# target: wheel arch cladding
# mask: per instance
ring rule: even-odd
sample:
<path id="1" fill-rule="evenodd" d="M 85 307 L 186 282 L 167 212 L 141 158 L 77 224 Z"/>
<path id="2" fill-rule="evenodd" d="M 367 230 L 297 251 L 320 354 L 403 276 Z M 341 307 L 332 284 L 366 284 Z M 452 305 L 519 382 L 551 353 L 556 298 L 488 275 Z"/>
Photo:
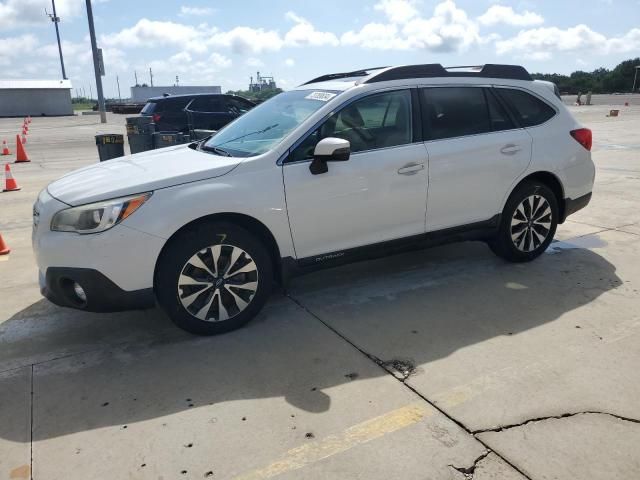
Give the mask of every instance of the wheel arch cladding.
<path id="1" fill-rule="evenodd" d="M 550 172 L 540 171 L 531 174 L 521 180 L 514 188 L 512 192 L 521 186 L 524 182 L 531 181 L 537 181 L 547 186 L 553 192 L 556 197 L 559 211 L 559 223 L 563 223 L 565 218 L 565 205 L 564 190 L 562 184 L 556 175 Z"/>
<path id="2" fill-rule="evenodd" d="M 250 216 L 236 213 L 218 213 L 198 218 L 184 225 L 170 236 L 165 243 L 156 261 L 154 272 L 154 287 L 160 260 L 163 256 L 166 250 L 175 239 L 179 235 L 185 231 L 196 228 L 199 225 L 206 223 L 224 222 L 233 224 L 243 228 L 263 242 L 267 249 L 271 258 L 276 282 L 281 283 L 282 279 L 280 250 L 274 236 L 268 228 L 260 221 Z"/>

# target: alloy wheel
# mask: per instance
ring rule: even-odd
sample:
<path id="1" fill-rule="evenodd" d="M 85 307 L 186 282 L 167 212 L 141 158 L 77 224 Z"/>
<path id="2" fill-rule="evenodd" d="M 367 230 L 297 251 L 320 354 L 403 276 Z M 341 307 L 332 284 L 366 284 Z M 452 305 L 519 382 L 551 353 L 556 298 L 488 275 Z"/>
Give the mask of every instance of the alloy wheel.
<path id="1" fill-rule="evenodd" d="M 551 229 L 552 221 L 552 210 L 548 201 L 542 195 L 530 195 L 523 200 L 514 211 L 511 222 L 511 227 L 510 231 L 513 244 L 519 250 L 526 253 L 532 252 L 541 246 L 548 237 Z"/>
<path id="2" fill-rule="evenodd" d="M 219 322 L 231 319 L 239 314 L 247 308 L 253 299 L 258 288 L 258 268 L 252 257 L 244 250 L 235 246 L 223 244 L 218 244 L 203 249 L 196 253 L 185 263 L 178 280 L 178 296 L 183 307 L 192 315 L 200 320 L 208 322 Z"/>

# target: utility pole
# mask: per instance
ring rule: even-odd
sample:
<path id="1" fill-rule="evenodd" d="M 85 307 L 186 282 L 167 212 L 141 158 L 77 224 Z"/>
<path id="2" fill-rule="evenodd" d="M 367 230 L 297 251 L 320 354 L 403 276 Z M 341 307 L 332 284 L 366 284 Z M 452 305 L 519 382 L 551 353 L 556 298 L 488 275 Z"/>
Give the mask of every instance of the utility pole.
<path id="1" fill-rule="evenodd" d="M 150 84 L 152 88 L 153 86 L 153 75 L 151 67 L 149 68 L 150 80 Z"/>
<path id="2" fill-rule="evenodd" d="M 640 65 L 634 67 L 635 70 L 634 79 L 632 91 L 632 93 L 635 93 L 636 89 L 636 83 L 638 72 L 639 68 L 640 70 Z"/>
<path id="3" fill-rule="evenodd" d="M 96 79 L 97 92 L 98 98 L 98 108 L 100 112 L 101 123 L 107 123 L 105 104 L 103 93 L 99 58 L 98 54 L 92 10 L 91 0 L 86 0 L 86 5 L 90 36 L 92 48 L 93 56 L 94 71 Z"/>
<path id="4" fill-rule="evenodd" d="M 116 76 L 118 92 L 119 101 L 122 102 L 121 95 L 120 91 L 119 78 L 120 77 Z"/>
<path id="5" fill-rule="evenodd" d="M 53 14 L 49 14 L 45 8 L 45 14 L 50 17 L 51 21 L 54 23 L 55 27 L 59 52 L 60 61 L 62 74 L 64 80 L 68 80 L 67 79 L 64 63 L 60 37 L 58 23 L 60 22 L 60 18 L 57 16 L 56 11 L 55 0 L 52 0 L 52 4 Z"/>
<path id="6" fill-rule="evenodd" d="M 89 99 L 91 100 L 93 99 L 92 92 L 92 87 L 91 85 L 89 86 L 90 90 L 90 95 Z"/>

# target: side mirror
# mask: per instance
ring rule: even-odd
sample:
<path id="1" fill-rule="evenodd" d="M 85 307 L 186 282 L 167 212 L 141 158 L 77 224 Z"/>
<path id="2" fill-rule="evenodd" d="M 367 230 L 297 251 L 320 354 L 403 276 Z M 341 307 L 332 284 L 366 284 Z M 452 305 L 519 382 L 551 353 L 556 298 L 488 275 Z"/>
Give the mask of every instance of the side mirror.
<path id="1" fill-rule="evenodd" d="M 314 152 L 314 158 L 309 168 L 312 174 L 316 175 L 328 172 L 327 162 L 332 161 L 347 161 L 350 157 L 350 142 L 347 140 L 332 137 L 328 137 L 321 140 L 316 146 Z"/>

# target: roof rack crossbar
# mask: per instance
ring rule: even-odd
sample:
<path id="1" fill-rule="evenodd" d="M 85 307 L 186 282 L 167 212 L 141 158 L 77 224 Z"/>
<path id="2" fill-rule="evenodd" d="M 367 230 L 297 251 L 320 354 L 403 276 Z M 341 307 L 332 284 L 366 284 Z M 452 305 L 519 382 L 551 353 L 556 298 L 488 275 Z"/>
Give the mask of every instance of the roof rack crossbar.
<path id="1" fill-rule="evenodd" d="M 352 77 L 365 76 L 369 75 L 371 71 L 384 69 L 389 67 L 374 67 L 361 69 L 355 71 L 338 73 L 328 74 L 320 76 L 304 83 L 301 85 L 306 85 L 308 84 L 339 79 Z"/>
<path id="2" fill-rule="evenodd" d="M 488 64 L 476 66 L 460 66 L 444 68 L 441 64 L 424 64 L 422 65 L 413 65 L 390 68 L 384 71 L 374 75 L 362 83 L 373 83 L 385 81 L 418 78 L 453 77 L 469 77 L 496 78 L 531 81 L 532 77 L 524 67 L 516 65 Z M 468 70 L 466 71 L 455 71 L 464 69 Z M 475 71 L 468 71 L 469 69 L 473 69 Z"/>

